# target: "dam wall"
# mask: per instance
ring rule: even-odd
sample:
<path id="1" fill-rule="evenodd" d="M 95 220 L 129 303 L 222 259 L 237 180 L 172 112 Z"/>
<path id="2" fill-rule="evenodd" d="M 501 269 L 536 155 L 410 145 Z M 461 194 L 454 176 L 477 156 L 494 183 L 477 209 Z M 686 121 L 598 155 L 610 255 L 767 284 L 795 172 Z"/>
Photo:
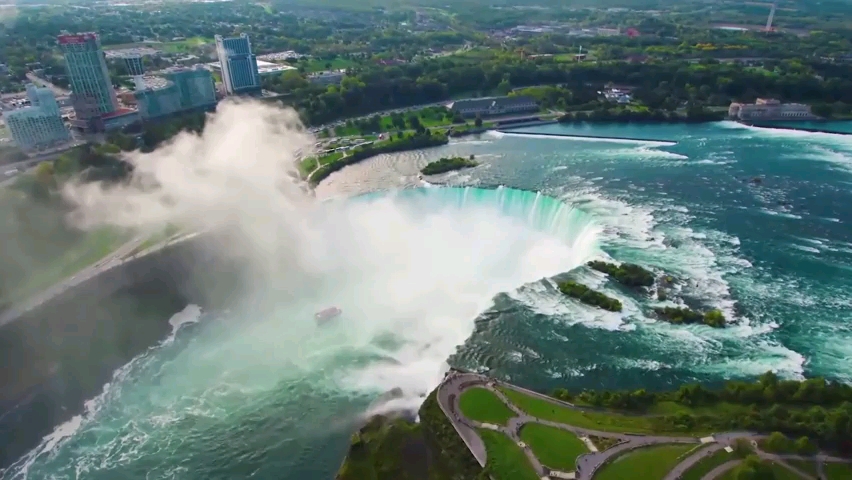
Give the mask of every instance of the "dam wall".
<path id="1" fill-rule="evenodd" d="M 171 334 L 170 317 L 190 304 L 196 304 L 205 309 L 215 309 L 238 294 L 241 283 L 241 270 L 238 262 L 222 257 L 201 238 L 194 238 L 127 261 L 116 267 L 104 271 L 65 290 L 0 328 L 0 358 L 3 366 L 0 393 L 0 469 L 9 465 L 36 445 L 57 426 L 83 411 L 85 401 L 98 395 L 117 369 Z"/>

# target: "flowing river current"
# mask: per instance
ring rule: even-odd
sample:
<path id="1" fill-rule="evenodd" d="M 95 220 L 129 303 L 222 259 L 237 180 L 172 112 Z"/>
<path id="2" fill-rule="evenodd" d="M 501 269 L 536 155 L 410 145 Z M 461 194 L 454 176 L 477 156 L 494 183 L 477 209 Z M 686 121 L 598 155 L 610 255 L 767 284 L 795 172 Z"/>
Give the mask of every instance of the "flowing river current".
<path id="1" fill-rule="evenodd" d="M 665 389 L 689 381 L 717 382 L 731 378 L 750 378 L 771 369 L 786 377 L 819 376 L 852 382 L 852 208 L 852 136 L 756 128 L 725 122 L 714 124 L 657 126 L 543 126 L 461 139 L 444 147 L 376 157 L 333 174 L 317 188 L 317 195 L 359 211 L 365 220 L 338 244 L 339 254 L 373 251 L 369 261 L 330 274 L 310 300 L 285 305 L 256 319 L 251 312 L 204 312 L 193 305 L 171 318 L 172 335 L 116 372 L 102 394 L 87 402 L 85 412 L 60 426 L 37 447 L 4 472 L 3 478 L 64 479 L 332 479 L 348 447 L 349 436 L 376 394 L 400 385 L 408 396 L 399 401 L 414 406 L 439 379 L 445 363 L 483 371 L 534 389 L 629 388 Z M 676 279 L 668 303 L 631 294 L 582 265 L 593 258 L 635 262 Z M 653 305 L 681 303 L 722 310 L 733 325 L 725 329 L 667 324 L 648 314 Z M 555 289 L 552 276 L 564 273 L 623 302 L 623 313 L 604 312 L 567 299 Z M 475 156 L 481 166 L 418 181 L 417 171 L 430 161 L 452 155 Z M 312 313 L 329 305 L 341 306 L 343 315 L 327 328 L 316 328 Z M 600 138 L 553 137 L 542 134 L 593 135 Z"/>

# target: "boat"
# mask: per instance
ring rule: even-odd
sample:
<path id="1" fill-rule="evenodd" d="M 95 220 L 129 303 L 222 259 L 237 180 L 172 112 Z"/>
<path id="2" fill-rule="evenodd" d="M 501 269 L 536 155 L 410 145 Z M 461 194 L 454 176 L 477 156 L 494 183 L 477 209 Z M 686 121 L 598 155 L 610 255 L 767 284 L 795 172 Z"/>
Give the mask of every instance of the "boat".
<path id="1" fill-rule="evenodd" d="M 339 308 L 333 306 L 316 313 L 315 315 L 315 319 L 318 325 L 322 325 L 330 321 L 339 316 L 343 311 Z"/>

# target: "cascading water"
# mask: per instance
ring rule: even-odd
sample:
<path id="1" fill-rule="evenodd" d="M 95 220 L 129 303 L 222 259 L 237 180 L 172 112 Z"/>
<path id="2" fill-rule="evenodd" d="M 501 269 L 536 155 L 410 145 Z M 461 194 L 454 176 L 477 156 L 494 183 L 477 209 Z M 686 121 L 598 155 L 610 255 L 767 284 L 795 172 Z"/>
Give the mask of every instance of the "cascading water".
<path id="1" fill-rule="evenodd" d="M 309 202 L 268 176 L 276 169 L 276 135 L 263 118 L 274 114 L 265 107 L 226 104 L 201 137 L 183 137 L 167 150 L 139 160 L 138 167 L 158 181 L 161 191 L 138 188 L 72 191 L 84 224 L 110 223 L 129 226 L 168 219 L 199 228 L 225 224 L 236 233 L 222 248 L 244 257 L 255 273 L 251 306 L 204 314 L 189 312 L 169 323 L 186 326 L 118 371 L 102 395 L 87 403 L 85 413 L 65 424 L 3 474 L 3 478 L 265 478 L 325 478 L 332 472 L 346 447 L 348 434 L 372 397 L 397 386 L 406 393 L 397 406 L 415 408 L 440 379 L 449 356 L 472 334 L 475 318 L 490 306 L 495 295 L 577 267 L 596 253 L 597 228 L 588 216 L 542 194 L 512 189 L 428 188 L 376 193 L 348 201 Z M 313 321 L 313 313 L 332 304 L 343 309 L 343 315 L 322 329 Z M 272 151 L 256 151 L 247 164 L 242 144 L 271 145 Z M 227 124 L 244 122 L 238 136 L 229 145 Z M 163 196 L 173 201 L 171 209 L 163 209 Z"/>

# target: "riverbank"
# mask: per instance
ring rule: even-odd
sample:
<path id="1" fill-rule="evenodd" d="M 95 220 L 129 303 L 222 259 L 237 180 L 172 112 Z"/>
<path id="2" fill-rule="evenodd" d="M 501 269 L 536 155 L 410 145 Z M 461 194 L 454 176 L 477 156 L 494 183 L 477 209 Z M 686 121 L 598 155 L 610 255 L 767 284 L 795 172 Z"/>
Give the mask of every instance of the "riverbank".
<path id="1" fill-rule="evenodd" d="M 327 163 L 322 164 L 307 177 L 307 181 L 314 187 L 332 173 L 348 166 L 378 155 L 388 153 L 393 153 L 445 145 L 450 141 L 445 133 L 432 134 L 427 132 L 393 138 L 383 141 L 357 147 L 341 156 L 334 159 Z"/>

